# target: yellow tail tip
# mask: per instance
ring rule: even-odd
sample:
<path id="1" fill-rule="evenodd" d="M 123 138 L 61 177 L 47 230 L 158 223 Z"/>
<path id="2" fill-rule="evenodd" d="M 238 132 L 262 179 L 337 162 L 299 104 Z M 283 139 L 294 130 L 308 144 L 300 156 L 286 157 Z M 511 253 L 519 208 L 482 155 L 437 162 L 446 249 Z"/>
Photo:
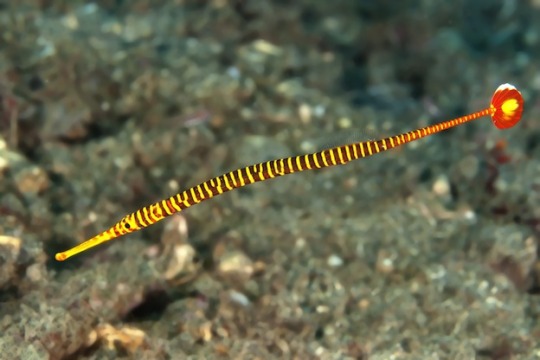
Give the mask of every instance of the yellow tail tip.
<path id="1" fill-rule="evenodd" d="M 63 253 L 58 253 L 55 255 L 55 259 L 58 261 L 63 261 L 67 259 L 67 255 L 66 254 L 62 252 Z"/>
<path id="2" fill-rule="evenodd" d="M 524 103 L 523 97 L 517 88 L 510 84 L 506 83 L 499 86 L 494 93 L 490 105 L 491 115 L 493 124 L 499 129 L 504 129 L 512 127 L 520 121 L 522 115 Z"/>

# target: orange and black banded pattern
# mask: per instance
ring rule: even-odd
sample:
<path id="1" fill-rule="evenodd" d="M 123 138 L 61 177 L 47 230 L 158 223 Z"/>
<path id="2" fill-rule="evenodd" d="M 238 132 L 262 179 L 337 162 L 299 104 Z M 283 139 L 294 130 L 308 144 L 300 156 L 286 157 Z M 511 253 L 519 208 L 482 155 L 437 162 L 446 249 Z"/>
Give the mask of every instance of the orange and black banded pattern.
<path id="1" fill-rule="evenodd" d="M 514 125 L 520 120 L 523 109 L 523 99 L 519 91 L 513 86 L 509 84 L 503 84 L 495 91 L 489 107 L 477 112 L 451 120 L 446 121 L 398 135 L 372 141 L 359 142 L 332 148 L 311 154 L 289 157 L 265 162 L 249 166 L 227 173 L 204 182 L 189 189 L 163 200 L 142 208 L 124 217 L 117 223 L 107 230 L 88 240 L 66 251 L 56 254 L 56 260 L 61 261 L 103 243 L 154 224 L 168 216 L 186 209 L 201 202 L 240 187 L 293 173 L 345 164 L 351 161 L 363 158 L 386 151 L 474 120 L 486 116 L 491 116 L 494 125 L 500 129 L 508 128 Z"/>

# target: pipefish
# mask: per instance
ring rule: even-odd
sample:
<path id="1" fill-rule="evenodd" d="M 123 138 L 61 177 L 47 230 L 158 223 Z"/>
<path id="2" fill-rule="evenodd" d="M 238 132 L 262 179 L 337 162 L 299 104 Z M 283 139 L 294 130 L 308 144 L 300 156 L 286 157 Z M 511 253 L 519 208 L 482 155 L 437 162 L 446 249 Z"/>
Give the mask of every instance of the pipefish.
<path id="1" fill-rule="evenodd" d="M 201 202 L 237 188 L 289 174 L 340 165 L 399 147 L 411 142 L 469 122 L 489 115 L 493 123 L 498 129 L 507 129 L 518 123 L 521 118 L 524 103 L 522 95 L 513 85 L 503 84 L 498 87 L 492 97 L 489 107 L 470 114 L 383 139 L 352 143 L 323 150 L 319 152 L 273 160 L 256 164 L 232 171 L 206 181 L 168 198 L 145 207 L 125 216 L 121 220 L 105 231 L 70 249 L 56 254 L 55 259 L 59 261 L 63 261 L 98 245 L 149 226 L 173 214 L 184 210 Z"/>

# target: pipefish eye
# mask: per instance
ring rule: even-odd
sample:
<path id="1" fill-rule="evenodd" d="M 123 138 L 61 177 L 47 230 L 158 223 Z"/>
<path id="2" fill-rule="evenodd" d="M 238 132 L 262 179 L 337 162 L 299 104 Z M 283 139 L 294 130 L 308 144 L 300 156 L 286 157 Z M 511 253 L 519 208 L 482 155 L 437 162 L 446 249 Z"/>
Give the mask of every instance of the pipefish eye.
<path id="1" fill-rule="evenodd" d="M 129 232 L 131 228 L 132 230 L 132 225 L 130 224 L 129 219 L 125 218 L 124 218 L 120 220 L 119 224 L 122 229 L 123 230 Z"/>

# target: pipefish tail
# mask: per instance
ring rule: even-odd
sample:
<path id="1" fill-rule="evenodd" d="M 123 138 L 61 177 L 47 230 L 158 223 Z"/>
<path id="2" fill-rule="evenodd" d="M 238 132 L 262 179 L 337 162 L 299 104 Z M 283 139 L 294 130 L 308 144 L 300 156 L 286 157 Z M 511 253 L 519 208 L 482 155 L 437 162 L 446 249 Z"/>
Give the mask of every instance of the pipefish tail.
<path id="1" fill-rule="evenodd" d="M 163 200 L 142 208 L 126 216 L 107 230 L 84 242 L 68 250 L 55 255 L 56 260 L 63 261 L 71 257 L 103 243 L 154 224 L 168 216 L 186 209 L 201 202 L 237 188 L 243 187 L 254 183 L 293 173 L 345 164 L 351 161 L 363 158 L 395 148 L 420 139 L 489 115 L 494 125 L 500 129 L 510 128 L 520 121 L 523 110 L 523 99 L 521 93 L 513 86 L 509 84 L 503 84 L 496 89 L 491 100 L 490 106 L 482 110 L 460 117 L 387 138 L 354 143 L 331 148 L 315 153 L 278 159 L 249 166 L 218 176 Z"/>

